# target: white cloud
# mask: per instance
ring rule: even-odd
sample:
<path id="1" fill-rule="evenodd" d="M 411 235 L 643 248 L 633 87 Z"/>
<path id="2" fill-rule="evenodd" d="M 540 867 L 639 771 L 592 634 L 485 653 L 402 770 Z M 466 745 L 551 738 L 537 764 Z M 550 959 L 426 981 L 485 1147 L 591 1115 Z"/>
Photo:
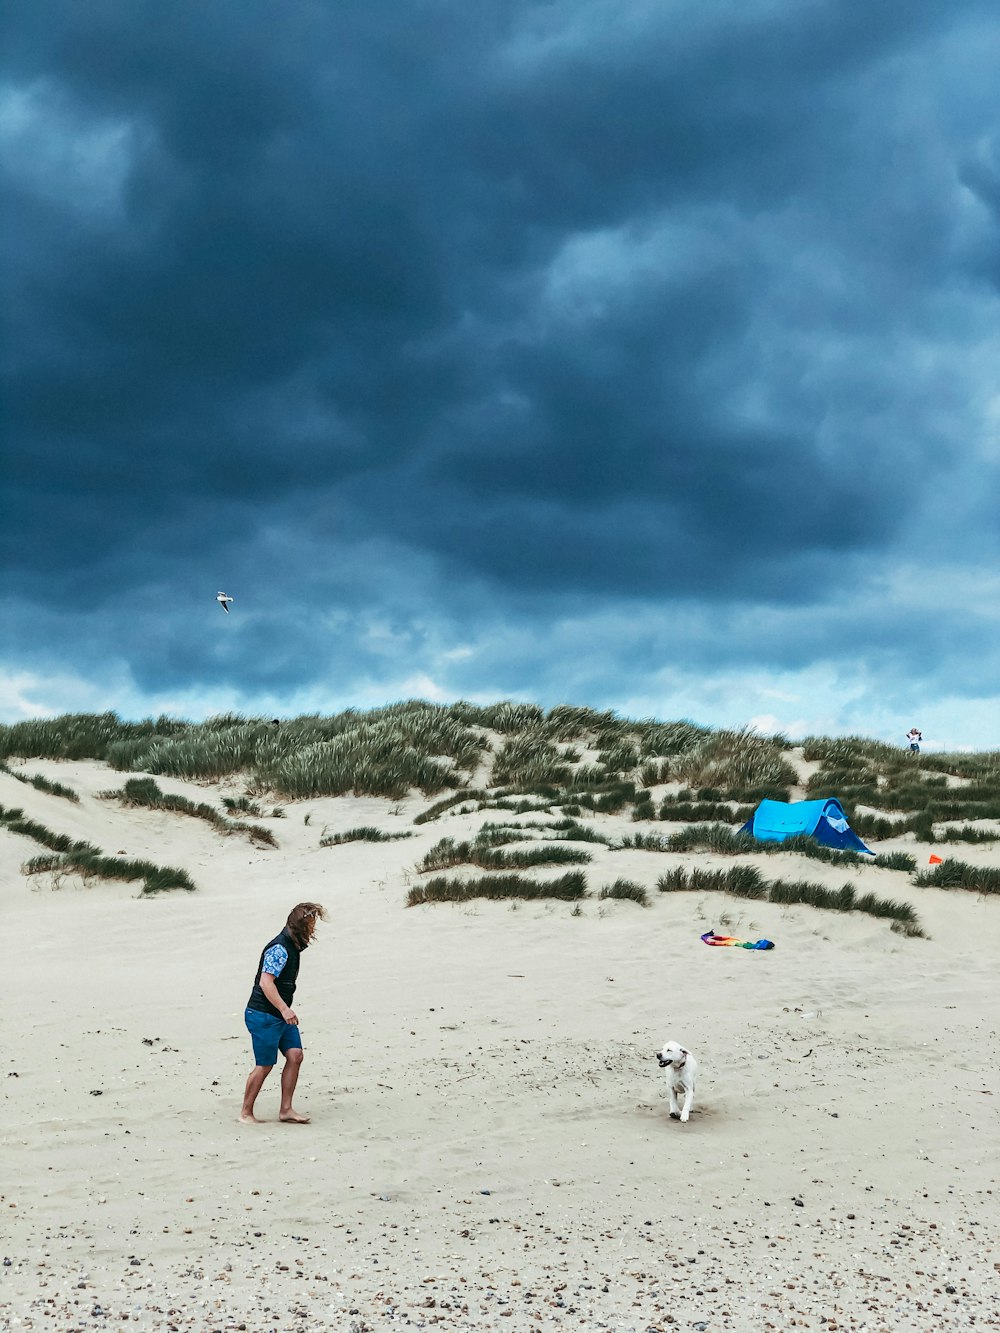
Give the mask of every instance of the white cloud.
<path id="1" fill-rule="evenodd" d="M 41 80 L 24 87 L 0 86 L 0 164 L 13 179 L 36 194 L 87 215 L 119 214 L 124 189 L 136 149 L 136 129 L 131 121 L 87 115 L 51 85 Z"/>

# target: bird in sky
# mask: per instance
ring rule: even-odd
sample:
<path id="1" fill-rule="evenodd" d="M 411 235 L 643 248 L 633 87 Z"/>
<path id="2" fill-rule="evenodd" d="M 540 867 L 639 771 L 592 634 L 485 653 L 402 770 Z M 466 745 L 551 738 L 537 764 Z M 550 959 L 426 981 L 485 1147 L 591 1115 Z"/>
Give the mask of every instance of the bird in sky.
<path id="1" fill-rule="evenodd" d="M 224 611 L 229 615 L 229 604 L 234 601 L 233 597 L 229 596 L 223 591 L 219 591 L 217 594 L 216 599 Z"/>

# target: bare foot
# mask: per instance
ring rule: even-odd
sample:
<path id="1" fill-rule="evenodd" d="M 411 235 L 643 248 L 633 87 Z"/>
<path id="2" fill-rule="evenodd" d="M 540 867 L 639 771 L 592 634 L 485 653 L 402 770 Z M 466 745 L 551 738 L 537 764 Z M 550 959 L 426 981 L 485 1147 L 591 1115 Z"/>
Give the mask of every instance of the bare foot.
<path id="1" fill-rule="evenodd" d="M 252 1113 L 242 1112 L 238 1118 L 239 1123 L 255 1124 L 266 1123 L 256 1118 Z"/>
<path id="2" fill-rule="evenodd" d="M 301 1114 L 291 1109 L 288 1113 L 279 1113 L 279 1120 L 286 1123 L 301 1124 L 306 1124 L 310 1123 L 310 1117 Z"/>

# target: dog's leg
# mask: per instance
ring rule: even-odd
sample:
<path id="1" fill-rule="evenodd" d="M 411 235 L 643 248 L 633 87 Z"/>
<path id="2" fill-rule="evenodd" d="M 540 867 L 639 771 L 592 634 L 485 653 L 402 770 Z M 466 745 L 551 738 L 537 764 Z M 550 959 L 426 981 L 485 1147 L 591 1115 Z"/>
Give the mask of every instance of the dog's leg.
<path id="1" fill-rule="evenodd" d="M 670 1108 L 670 1118 L 675 1119 L 680 1119 L 680 1112 L 676 1088 L 672 1080 L 668 1084 Z"/>
<path id="2" fill-rule="evenodd" d="M 685 1091 L 683 1106 L 679 1117 L 682 1122 L 686 1122 L 689 1118 L 691 1108 L 693 1099 L 693 1088 L 689 1086 Z"/>

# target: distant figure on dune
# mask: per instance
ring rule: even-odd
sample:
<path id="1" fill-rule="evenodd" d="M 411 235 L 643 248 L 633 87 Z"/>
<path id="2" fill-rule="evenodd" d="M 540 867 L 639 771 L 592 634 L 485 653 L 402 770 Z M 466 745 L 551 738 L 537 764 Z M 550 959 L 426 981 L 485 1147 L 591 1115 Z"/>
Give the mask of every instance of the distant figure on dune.
<path id="1" fill-rule="evenodd" d="M 229 596 L 223 591 L 219 591 L 216 596 L 217 601 L 225 612 L 229 615 L 229 604 L 234 601 L 233 597 Z"/>
<path id="2" fill-rule="evenodd" d="M 312 940 L 318 921 L 327 919 L 324 908 L 316 903 L 306 902 L 293 907 L 283 930 L 263 947 L 244 1020 L 252 1040 L 255 1065 L 247 1080 L 240 1120 L 245 1123 L 260 1123 L 254 1115 L 254 1104 L 263 1084 L 276 1063 L 279 1049 L 286 1060 L 281 1075 L 280 1121 L 296 1124 L 309 1124 L 309 1117 L 295 1112 L 292 1102 L 303 1054 L 297 1016 L 291 1005 L 295 990 L 301 953 Z"/>
<path id="3" fill-rule="evenodd" d="M 910 751 L 914 753 L 919 753 L 920 745 L 922 741 L 922 733 L 914 726 L 907 734 L 906 739 Z"/>

